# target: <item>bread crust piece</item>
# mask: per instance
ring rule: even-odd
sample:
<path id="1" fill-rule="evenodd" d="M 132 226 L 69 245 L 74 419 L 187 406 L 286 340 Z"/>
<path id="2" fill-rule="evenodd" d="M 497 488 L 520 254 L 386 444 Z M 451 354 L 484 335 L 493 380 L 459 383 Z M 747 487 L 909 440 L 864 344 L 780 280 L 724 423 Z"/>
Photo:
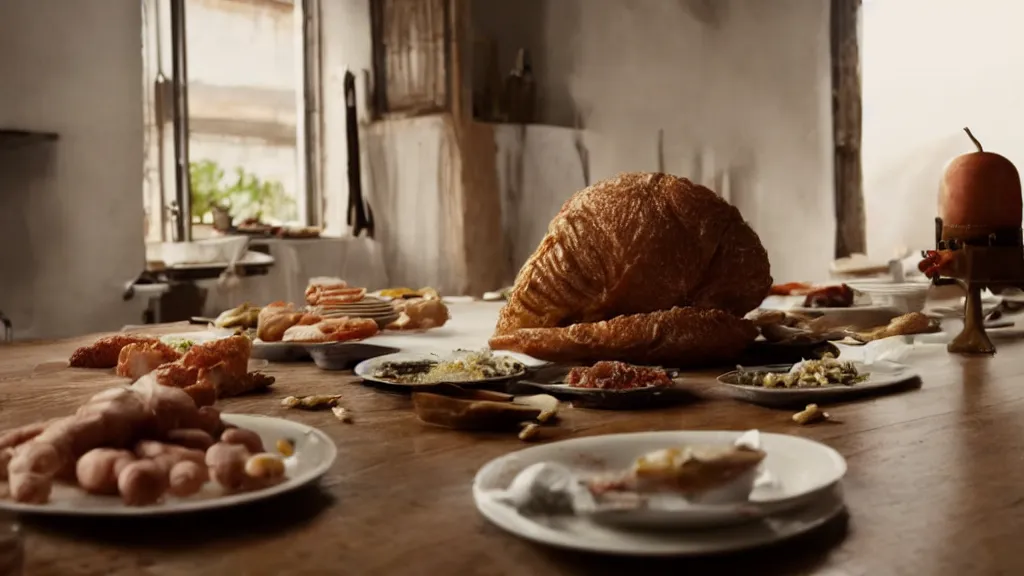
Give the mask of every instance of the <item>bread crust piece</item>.
<path id="1" fill-rule="evenodd" d="M 566 332 L 528 332 L 511 339 L 501 339 L 522 329 L 564 327 L 665 310 L 678 306 L 720 310 L 738 317 L 759 306 L 772 285 L 767 254 L 755 232 L 743 220 L 738 210 L 708 189 L 681 178 L 665 174 L 627 173 L 580 191 L 568 200 L 550 224 L 548 234 L 521 270 L 507 304 L 501 311 L 494 340 L 518 350 L 528 342 L 547 351 L 560 349 L 565 360 L 582 359 L 563 345 L 539 345 L 540 334 L 554 334 L 564 342 Z M 624 359 L 638 355 L 637 351 L 603 356 L 595 359 Z M 729 323 L 715 315 L 708 315 L 715 325 Z M 748 332 L 740 322 L 731 336 Z M 617 342 L 635 349 L 635 344 L 616 336 Z M 686 319 L 701 322 L 705 315 L 687 315 Z M 603 339 L 612 337 L 603 329 L 596 329 Z M 576 342 L 570 349 L 585 352 Z M 707 328 L 689 328 L 705 334 Z M 679 328 L 663 326 L 673 333 Z M 580 328 L 587 333 L 594 328 Z"/>
<path id="2" fill-rule="evenodd" d="M 753 323 L 721 310 L 676 307 L 669 310 L 621 316 L 605 321 L 574 324 L 568 327 L 522 328 L 509 333 L 492 337 L 489 342 L 491 349 L 516 351 L 538 359 L 555 362 L 615 360 L 638 364 L 650 364 L 682 368 L 713 364 L 734 359 L 757 337 L 758 332 Z"/>

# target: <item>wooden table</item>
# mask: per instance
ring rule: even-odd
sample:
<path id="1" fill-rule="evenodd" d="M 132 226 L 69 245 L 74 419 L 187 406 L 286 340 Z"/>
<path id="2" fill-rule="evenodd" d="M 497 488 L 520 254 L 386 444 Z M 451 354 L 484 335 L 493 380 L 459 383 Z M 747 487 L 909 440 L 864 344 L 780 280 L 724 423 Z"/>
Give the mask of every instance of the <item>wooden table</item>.
<path id="1" fill-rule="evenodd" d="M 26 575 L 203 574 L 219 575 L 304 574 L 454 574 L 594 574 L 651 571 L 677 574 L 776 573 L 973 575 L 978 574 L 1024 574 L 1024 405 L 1024 344 L 1000 343 L 997 357 L 965 359 L 940 353 L 916 361 L 923 375 L 923 389 L 831 408 L 836 423 L 798 428 L 786 413 L 727 400 L 712 400 L 647 412 L 609 412 L 566 408 L 552 438 L 644 430 L 756 428 L 814 438 L 838 449 L 850 462 L 845 484 L 849 515 L 813 534 L 778 546 L 738 555 L 698 560 L 643 560 L 589 556 L 550 549 L 524 542 L 490 525 L 476 512 L 469 489 L 474 473 L 484 462 L 524 446 L 515 436 L 465 433 L 424 426 L 412 414 L 408 398 L 363 387 L 348 374 L 321 372 L 311 365 L 272 365 L 268 371 L 279 378 L 273 395 L 223 401 L 226 412 L 251 412 L 288 418 L 321 428 L 337 442 L 340 457 L 320 487 L 230 512 L 144 521 L 42 520 L 26 518 Z M 109 372 L 65 368 L 68 353 L 91 337 L 73 341 L 0 347 L 0 419 L 5 427 L 66 413 L 96 391 L 121 381 Z M 342 424 L 329 413 L 294 412 L 279 407 L 278 397 L 323 392 L 341 392 L 355 422 Z"/>

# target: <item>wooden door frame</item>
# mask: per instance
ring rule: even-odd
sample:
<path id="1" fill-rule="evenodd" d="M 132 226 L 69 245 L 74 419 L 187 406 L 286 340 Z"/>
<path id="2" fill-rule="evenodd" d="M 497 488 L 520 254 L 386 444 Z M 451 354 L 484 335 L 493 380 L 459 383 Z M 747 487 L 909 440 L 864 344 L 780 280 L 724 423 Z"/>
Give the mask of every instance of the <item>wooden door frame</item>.
<path id="1" fill-rule="evenodd" d="M 861 156 L 862 124 L 862 97 L 860 67 L 860 51 L 858 31 L 861 14 L 861 0 L 831 0 L 830 22 L 831 71 L 833 118 L 834 166 L 834 202 L 836 223 L 835 242 L 835 258 L 866 252 L 866 223 Z"/>

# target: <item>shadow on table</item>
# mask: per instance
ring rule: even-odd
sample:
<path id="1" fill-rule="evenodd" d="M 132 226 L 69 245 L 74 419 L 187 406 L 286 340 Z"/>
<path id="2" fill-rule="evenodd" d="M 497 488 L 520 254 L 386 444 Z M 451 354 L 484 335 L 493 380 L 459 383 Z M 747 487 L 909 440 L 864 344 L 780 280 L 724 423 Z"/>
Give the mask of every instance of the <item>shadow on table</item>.
<path id="1" fill-rule="evenodd" d="M 740 552 L 697 558 L 646 558 L 598 555 L 551 549 L 547 549 L 543 552 L 558 568 L 560 574 L 585 574 L 589 575 L 610 574 L 620 575 L 630 571 L 647 575 L 664 574 L 738 574 L 749 573 L 761 575 L 802 573 L 811 573 L 823 565 L 832 549 L 845 539 L 848 529 L 848 514 L 844 512 L 812 532 L 794 538 L 778 544 Z"/>
<path id="2" fill-rule="evenodd" d="M 223 540 L 256 538 L 268 534 L 286 531 L 309 523 L 334 503 L 334 499 L 329 493 L 314 485 L 256 502 L 213 511 L 144 517 L 41 517 L 23 516 L 19 522 L 30 532 L 50 533 L 76 539 L 116 543 L 120 546 L 158 547 L 164 550 L 179 548 L 194 548 L 201 545 Z M 245 528 L 241 530 L 224 529 L 235 526 Z"/>

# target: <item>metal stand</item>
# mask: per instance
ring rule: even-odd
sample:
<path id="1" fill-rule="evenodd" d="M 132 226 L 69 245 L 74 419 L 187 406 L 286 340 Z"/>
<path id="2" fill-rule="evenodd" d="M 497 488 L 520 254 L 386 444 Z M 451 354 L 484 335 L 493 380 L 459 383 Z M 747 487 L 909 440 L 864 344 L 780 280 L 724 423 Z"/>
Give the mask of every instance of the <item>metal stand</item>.
<path id="1" fill-rule="evenodd" d="M 943 227 L 941 219 L 936 218 L 936 250 L 952 252 L 953 260 L 944 267 L 949 276 L 934 275 L 931 280 L 934 285 L 960 284 L 966 292 L 963 329 L 947 346 L 948 352 L 960 354 L 994 354 L 996 349 L 986 333 L 980 293 L 986 288 L 998 293 L 1009 287 L 1024 287 L 1024 248 L 1020 229 L 1005 229 L 993 230 L 975 236 L 964 227 Z"/>
<path id="2" fill-rule="evenodd" d="M 996 350 L 986 332 L 984 325 L 984 318 L 981 301 L 981 295 L 982 287 L 977 285 L 968 285 L 965 306 L 965 317 L 963 329 L 947 346 L 947 350 L 952 353 L 963 354 L 994 354 Z"/>

